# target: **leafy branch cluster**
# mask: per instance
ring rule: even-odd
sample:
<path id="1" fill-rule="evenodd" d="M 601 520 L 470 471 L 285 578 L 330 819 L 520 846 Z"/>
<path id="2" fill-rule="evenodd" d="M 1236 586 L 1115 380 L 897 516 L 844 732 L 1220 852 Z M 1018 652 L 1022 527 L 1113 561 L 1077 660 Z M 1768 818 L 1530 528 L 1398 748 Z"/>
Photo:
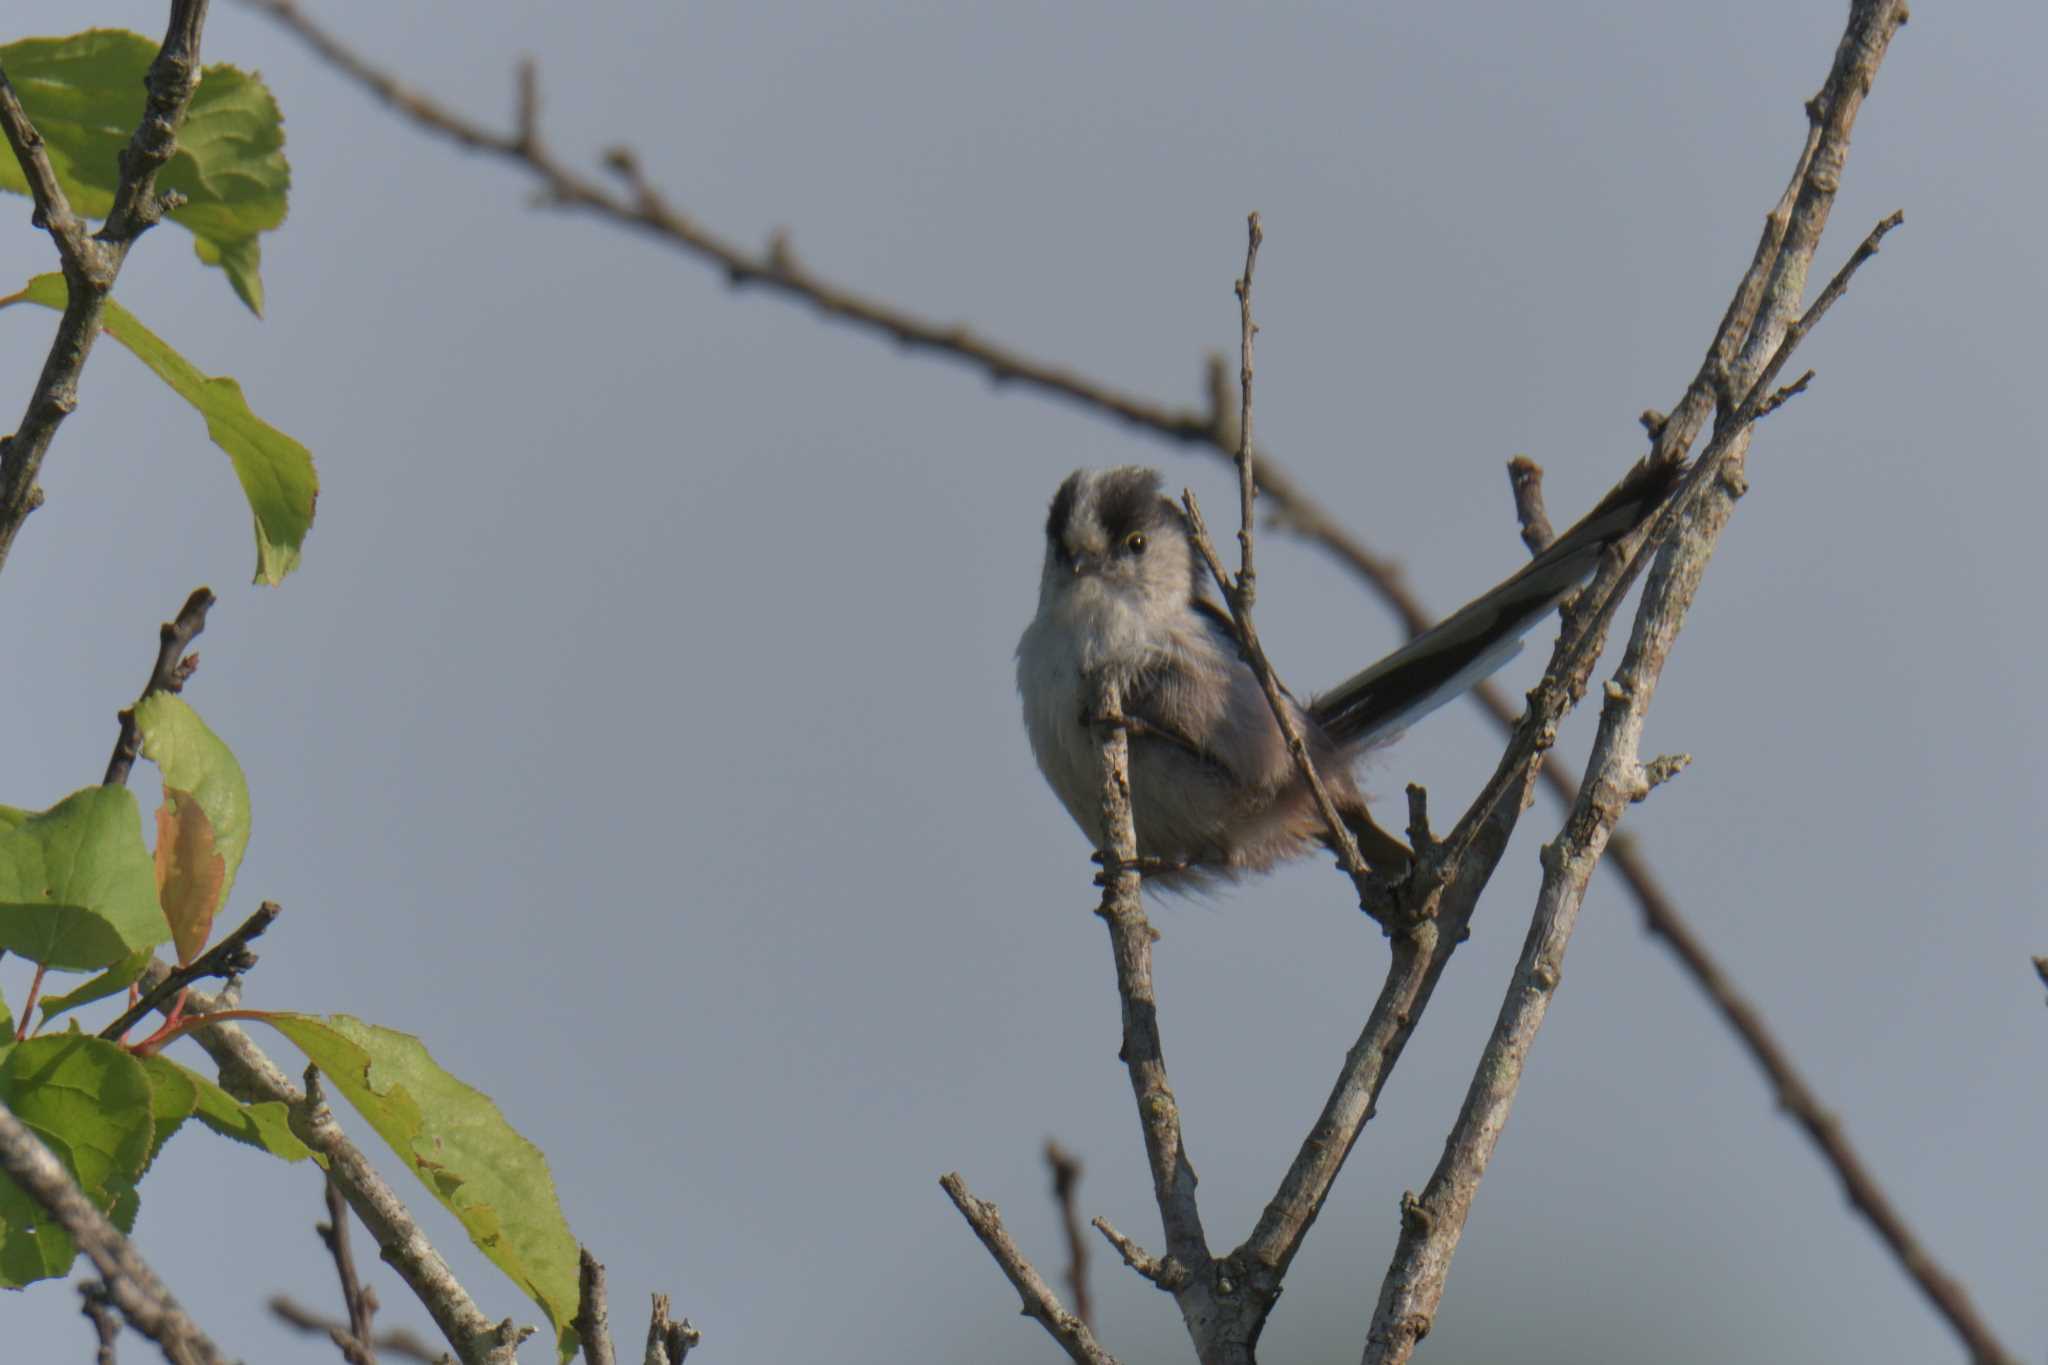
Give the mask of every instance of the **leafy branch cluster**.
<path id="1" fill-rule="evenodd" d="M 569 1233 L 540 1152 L 513 1130 L 490 1100 L 439 1067 L 418 1039 L 353 1018 L 238 1008 L 238 977 L 255 964 L 248 946 L 280 913 L 268 902 L 217 944 L 212 938 L 249 842 L 251 795 L 235 754 L 182 695 L 199 662 L 189 651 L 216 599 L 202 587 L 162 629 L 156 659 L 138 702 L 124 711 L 103 780 L 41 806 L 0 805 L 0 949 L 34 965 L 27 996 L 0 1016 L 0 1288 L 63 1276 L 82 1253 L 101 1278 L 87 1293 L 98 1322 L 115 1311 L 177 1362 L 225 1359 L 127 1242 L 152 1162 L 189 1121 L 283 1160 L 323 1166 L 333 1199 L 353 1207 L 464 1362 L 508 1361 L 531 1330 L 481 1313 L 327 1106 L 325 1093 L 338 1093 L 547 1319 L 558 1354 L 601 1350 L 601 1273 Z M 0 45 L 0 125 L 15 156 L 0 166 L 0 188 L 30 195 L 63 265 L 0 300 L 54 309 L 62 319 L 20 426 L 0 442 L 0 561 L 42 498 L 36 473 L 64 416 L 76 407 L 79 376 L 96 336 L 109 333 L 198 413 L 242 484 L 255 528 L 258 584 L 279 585 L 298 563 L 314 514 L 319 481 L 308 449 L 252 412 L 233 378 L 208 376 L 109 296 L 134 242 L 162 220 L 190 231 L 200 260 L 221 269 L 243 304 L 261 314 L 260 236 L 283 223 L 289 179 L 278 106 L 259 78 L 226 65 L 199 66 L 204 0 L 177 0 L 162 44 L 112 29 Z M 373 1356 L 373 1302 L 355 1281 L 338 1207 L 327 1224 L 351 1312 L 336 1338 L 351 1360 Z M 265 1024 L 306 1058 L 305 1088 L 294 1087 L 235 1021 Z M 138 759 L 155 765 L 161 785 L 150 844 L 128 779 Z M 695 1332 L 660 1313 L 649 1358 L 679 1361 Z M 216 1058 L 219 1081 L 162 1054 L 165 1045 L 190 1034 Z M 80 1028 L 81 1011 L 114 999 L 127 1006 L 95 1033 Z M 165 1022 L 142 1038 L 129 1035 L 153 1011 Z M 67 991 L 45 990 L 63 973 L 87 978 Z M 208 977 L 228 981 L 219 997 L 193 989 Z"/>

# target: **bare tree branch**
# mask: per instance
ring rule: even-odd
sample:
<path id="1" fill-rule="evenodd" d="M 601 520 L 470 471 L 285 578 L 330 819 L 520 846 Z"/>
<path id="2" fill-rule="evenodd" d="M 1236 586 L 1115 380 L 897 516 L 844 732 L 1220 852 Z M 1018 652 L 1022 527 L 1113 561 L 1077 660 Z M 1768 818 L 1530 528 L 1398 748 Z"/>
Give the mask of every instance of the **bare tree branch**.
<path id="1" fill-rule="evenodd" d="M 1756 1008 L 1743 998 L 1632 847 L 1617 832 L 1607 848 L 1607 859 L 1620 863 L 1642 911 L 1646 927 L 1669 945 L 1772 1082 L 1780 1106 L 1794 1115 L 1836 1171 L 1853 1206 L 1866 1217 L 1912 1279 L 1965 1342 L 1977 1362 L 1995 1362 L 2010 1359 L 1978 1315 L 1965 1289 L 1938 1265 L 1907 1226 L 1848 1141 L 1840 1125 L 1806 1084 Z M 1535 553 L 1548 543 L 1548 524 L 1541 517 L 1540 467 L 1520 457 L 1509 463 L 1525 539 Z M 1901 220 L 1896 213 L 1876 226 L 1787 339 L 1801 337 L 1845 289 L 1850 275 L 1877 249 L 1877 242 Z M 1777 390 L 1756 407 L 1758 420 L 1806 388 L 1815 373 L 1809 369 L 1794 383 Z M 1546 532 L 1539 541 L 1530 539 L 1531 510 Z M 1661 781 L 1657 762 L 1644 769 L 1644 779 L 1652 786 Z M 2037 969 L 2048 982 L 2048 958 L 2038 958 Z"/>
<path id="2" fill-rule="evenodd" d="M 224 1365 L 226 1358 L 198 1325 L 183 1310 L 130 1242 L 81 1191 L 56 1157 L 4 1104 L 0 1104 L 0 1169 L 62 1228 L 103 1278 L 107 1296 L 131 1327 L 158 1343 L 170 1365 Z"/>
<path id="3" fill-rule="evenodd" d="M 1721 466 L 1724 454 L 1754 418 L 1761 387 L 1784 361 L 1777 352 L 1745 399 L 1727 399 L 1728 421 L 1656 520 L 1611 556 L 1568 615 L 1550 664 L 1496 769 L 1449 836 L 1432 848 L 1403 888 L 1405 911 L 1427 933 L 1426 943 L 1396 935 L 1389 976 L 1324 1110 L 1251 1237 L 1229 1258 L 1258 1295 L 1278 1296 L 1279 1282 L 1341 1167 L 1450 955 L 1464 936 L 1476 898 L 1497 863 L 1560 721 L 1584 692 L 1612 616 L 1644 562 L 1632 547 L 1667 539 L 1679 519 L 1678 506 Z M 1723 337 L 1675 415 L 1660 422 L 1652 461 L 1680 462 L 1730 373 L 1719 357 L 1735 350 Z M 1747 335 L 1784 239 L 1794 194 L 1790 188 L 1722 325 Z M 1820 141 L 1815 133 L 1801 156 L 1795 186 L 1804 180 Z"/>
<path id="4" fill-rule="evenodd" d="M 1024 1313 L 1038 1321 L 1077 1365 L 1116 1365 L 1116 1359 L 1096 1342 L 1087 1323 L 1061 1305 L 1055 1292 L 1023 1255 L 1002 1222 L 996 1205 L 971 1195 L 959 1173 L 947 1173 L 939 1183 L 1020 1295 Z"/>
<path id="5" fill-rule="evenodd" d="M 156 175 L 175 153 L 177 135 L 198 84 L 200 40 L 209 0 L 172 0 L 166 36 L 145 77 L 147 99 L 142 119 L 120 157 L 120 173 L 110 213 L 98 233 L 89 235 L 65 199 L 36 130 L 0 71 L 0 124 L 35 198 L 37 219 L 56 242 L 69 295 L 53 342 L 21 421 L 14 434 L 0 439 L 0 568 L 24 522 L 42 501 L 38 473 L 59 425 L 76 406 L 79 378 L 98 331 L 100 312 L 134 242 L 181 201 L 181 196 L 156 193 Z"/>
<path id="6" fill-rule="evenodd" d="M 1666 653 L 1737 495 L 1751 430 L 1789 353 L 1846 287 L 1848 278 L 1897 219 L 1880 224 L 1806 313 L 1798 313 L 1800 293 L 1838 184 L 1850 127 L 1905 7 L 1879 2 L 1856 4 L 1826 87 L 1815 102 L 1806 149 L 1704 365 L 1677 417 L 1655 424 L 1660 454 L 1703 422 L 1709 400 L 1721 413 L 1714 437 L 1652 535 L 1667 535 L 1620 672 L 1609 686 L 1591 771 L 1558 842 L 1546 853 L 1544 885 L 1519 968 L 1439 1164 L 1422 1198 L 1404 1201 L 1401 1237 L 1375 1311 L 1364 1354 L 1366 1365 L 1405 1361 L 1430 1326 L 1473 1197 L 1513 1101 L 1522 1063 L 1558 982 L 1564 950 L 1590 873 L 1625 805 L 1647 793 L 1651 782 L 1635 756 L 1640 727 Z"/>
<path id="7" fill-rule="evenodd" d="M 1080 1161 L 1055 1141 L 1048 1139 L 1045 1148 L 1045 1157 L 1052 1176 L 1054 1198 L 1067 1239 L 1069 1267 L 1066 1280 L 1073 1295 L 1075 1315 L 1092 1330 L 1094 1325 L 1088 1270 L 1088 1246 L 1078 1206 L 1078 1190 L 1083 1168 Z"/>
<path id="8" fill-rule="evenodd" d="M 1613 550 L 1579 600 L 1593 605 L 1567 617 L 1549 665 L 1494 772 L 1451 833 L 1439 842 L 1418 841 L 1416 869 L 1396 887 L 1389 967 L 1383 985 L 1320 1113 L 1250 1235 L 1227 1259 L 1243 1295 L 1240 1312 L 1261 1322 L 1279 1296 L 1281 1282 L 1321 1208 L 1458 945 L 1465 939 L 1480 896 L 1508 843 L 1558 725 L 1582 694 L 1612 617 L 1653 530 L 1641 527 Z"/>
<path id="9" fill-rule="evenodd" d="M 1742 997 L 1644 865 L 1626 869 L 1649 931 L 1665 940 L 1748 1049 L 1773 1086 L 1780 1107 L 1795 1115 L 1838 1174 L 1852 1205 L 1869 1220 L 1909 1274 L 1969 1346 L 1975 1361 L 2001 1361 L 2001 1348 L 1977 1314 L 1965 1290 L 1939 1267 L 1904 1223 L 1848 1141 L 1840 1125 L 1808 1087 L 1756 1008 Z M 1525 541 L 1538 554 L 1552 538 L 1541 504 L 1541 467 L 1519 456 L 1509 464 Z M 1797 382 L 1776 391 L 1758 410 L 1759 419 L 1805 388 L 1814 371 L 1808 370 Z M 1616 832 L 1607 849 L 1608 861 L 1636 859 L 1637 855 Z M 2036 958 L 2037 970 L 2048 983 L 2048 958 Z M 1645 768 L 1645 780 L 1657 784 L 1657 763 Z M 1860 252 L 1843 270 L 1850 271 L 1865 258 Z"/>

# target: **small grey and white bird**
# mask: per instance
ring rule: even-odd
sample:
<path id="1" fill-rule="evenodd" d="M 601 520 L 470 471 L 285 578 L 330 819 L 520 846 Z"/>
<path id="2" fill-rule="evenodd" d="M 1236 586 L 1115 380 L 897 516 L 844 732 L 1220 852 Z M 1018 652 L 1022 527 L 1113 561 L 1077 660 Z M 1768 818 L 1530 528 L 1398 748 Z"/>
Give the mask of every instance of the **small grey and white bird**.
<path id="1" fill-rule="evenodd" d="M 1017 677 L 1027 731 L 1038 765 L 1068 811 L 1097 848 L 1102 846 L 1100 737 L 1089 716 L 1104 672 L 1113 674 L 1130 721 L 1130 775 L 1139 856 L 1157 867 L 1147 884 L 1183 888 L 1266 868 L 1325 844 L 1324 827 L 1226 612 L 1211 599 L 1182 508 L 1163 496 L 1155 469 L 1077 470 L 1061 484 L 1049 511 L 1038 609 L 1016 647 Z M 1604 550 L 1655 512 L 1683 469 L 1645 460 L 1579 522 L 1507 580 L 1373 665 L 1303 706 L 1290 700 L 1319 772 L 1372 868 L 1397 875 L 1411 859 L 1407 846 L 1375 825 L 1353 771 L 1360 757 L 1493 672 L 1518 653 L 1524 635 L 1597 568 Z"/>

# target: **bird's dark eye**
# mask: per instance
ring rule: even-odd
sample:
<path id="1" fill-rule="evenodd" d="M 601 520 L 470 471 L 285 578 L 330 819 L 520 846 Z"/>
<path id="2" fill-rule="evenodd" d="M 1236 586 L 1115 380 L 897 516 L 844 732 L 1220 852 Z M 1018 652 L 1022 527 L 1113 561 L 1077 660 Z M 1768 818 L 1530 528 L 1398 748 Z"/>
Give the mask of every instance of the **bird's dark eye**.
<path id="1" fill-rule="evenodd" d="M 1147 543 L 1146 537 L 1142 532 L 1134 531 L 1126 535 L 1123 540 L 1122 545 L 1126 553 L 1136 555 L 1144 553 Z"/>

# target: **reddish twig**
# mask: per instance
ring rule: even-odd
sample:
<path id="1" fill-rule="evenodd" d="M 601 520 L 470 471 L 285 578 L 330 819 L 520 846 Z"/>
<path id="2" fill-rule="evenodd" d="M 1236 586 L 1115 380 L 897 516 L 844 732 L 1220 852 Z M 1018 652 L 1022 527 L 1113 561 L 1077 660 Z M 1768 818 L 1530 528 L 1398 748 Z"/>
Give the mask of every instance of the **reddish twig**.
<path id="1" fill-rule="evenodd" d="M 266 931 L 281 913 L 279 905 L 266 901 L 237 929 L 187 966 L 171 969 L 132 1006 L 98 1034 L 109 1041 L 120 1041 L 132 1026 L 196 982 L 212 978 L 233 979 L 252 968 L 258 959 L 247 945 Z M 175 1029 L 183 1020 L 173 1010 L 164 1028 Z M 154 1037 L 136 1045 L 138 1049 L 160 1044 Z"/>

